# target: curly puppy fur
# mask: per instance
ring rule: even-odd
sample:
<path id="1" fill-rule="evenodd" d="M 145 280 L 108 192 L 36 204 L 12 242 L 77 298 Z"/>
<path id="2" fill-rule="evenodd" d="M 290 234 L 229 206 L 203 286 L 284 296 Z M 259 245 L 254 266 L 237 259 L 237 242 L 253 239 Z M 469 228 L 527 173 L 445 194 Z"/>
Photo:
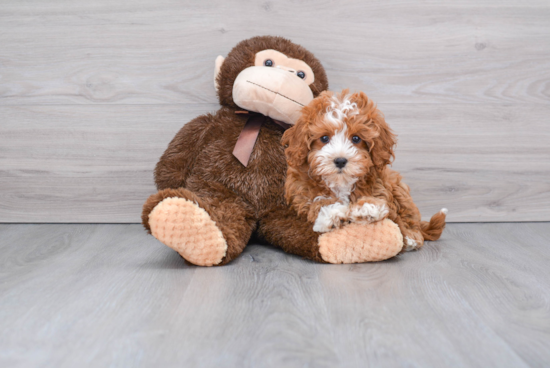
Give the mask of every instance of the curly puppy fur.
<path id="1" fill-rule="evenodd" d="M 324 92 L 303 109 L 301 117 L 293 127 L 285 132 L 283 139 L 288 166 L 285 188 L 287 202 L 314 224 L 314 231 L 325 232 L 351 222 L 373 222 L 388 218 L 398 225 L 403 236 L 404 250 L 420 249 L 425 240 L 438 240 L 445 226 L 446 208 L 434 215 L 429 222 L 421 221 L 421 214 L 411 198 L 409 187 L 403 182 L 400 174 L 388 167 L 394 158 L 394 148 L 396 144 L 396 136 L 386 123 L 383 115 L 372 101 L 363 92 L 351 94 L 346 90 L 337 95 L 329 92 Z"/>

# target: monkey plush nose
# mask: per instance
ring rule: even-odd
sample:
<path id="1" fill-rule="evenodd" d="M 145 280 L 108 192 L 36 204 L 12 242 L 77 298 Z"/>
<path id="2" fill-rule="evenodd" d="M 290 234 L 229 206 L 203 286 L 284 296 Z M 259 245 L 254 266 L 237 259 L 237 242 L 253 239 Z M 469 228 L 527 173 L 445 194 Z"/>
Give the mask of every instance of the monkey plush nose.
<path id="1" fill-rule="evenodd" d="M 342 168 L 346 165 L 348 160 L 345 158 L 340 157 L 335 159 L 334 162 L 337 167 L 341 169 Z"/>

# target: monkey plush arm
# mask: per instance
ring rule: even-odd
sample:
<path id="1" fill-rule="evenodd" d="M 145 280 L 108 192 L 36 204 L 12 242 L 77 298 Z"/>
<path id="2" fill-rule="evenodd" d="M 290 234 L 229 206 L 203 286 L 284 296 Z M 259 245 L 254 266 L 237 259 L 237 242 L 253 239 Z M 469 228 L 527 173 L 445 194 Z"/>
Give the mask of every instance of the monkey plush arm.
<path id="1" fill-rule="evenodd" d="M 184 187 L 186 180 L 194 166 L 196 157 L 200 154 L 207 141 L 211 124 L 212 115 L 208 114 L 196 118 L 182 127 L 173 139 L 157 164 L 155 170 L 155 182 L 159 190 L 170 188 L 175 188 Z"/>

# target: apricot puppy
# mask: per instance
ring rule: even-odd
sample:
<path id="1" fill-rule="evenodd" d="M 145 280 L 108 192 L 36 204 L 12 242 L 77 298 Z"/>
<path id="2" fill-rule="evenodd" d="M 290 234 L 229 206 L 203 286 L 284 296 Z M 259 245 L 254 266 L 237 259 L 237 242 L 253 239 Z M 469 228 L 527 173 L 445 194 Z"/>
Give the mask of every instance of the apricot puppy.
<path id="1" fill-rule="evenodd" d="M 362 92 L 351 94 L 346 90 L 338 94 L 323 92 L 302 110 L 302 114 L 295 126 L 286 131 L 283 137 L 288 168 L 285 190 L 286 199 L 300 214 L 304 214 L 313 225 L 314 231 L 324 233 L 351 223 L 373 223 L 387 218 L 397 224 L 403 236 L 403 250 L 419 249 L 426 240 L 438 240 L 444 228 L 447 210 L 443 209 L 432 217 L 430 222 L 421 221 L 420 212 L 412 200 L 409 187 L 403 182 L 400 174 L 388 167 L 394 158 L 394 148 L 396 144 L 396 137 L 373 102 Z"/>

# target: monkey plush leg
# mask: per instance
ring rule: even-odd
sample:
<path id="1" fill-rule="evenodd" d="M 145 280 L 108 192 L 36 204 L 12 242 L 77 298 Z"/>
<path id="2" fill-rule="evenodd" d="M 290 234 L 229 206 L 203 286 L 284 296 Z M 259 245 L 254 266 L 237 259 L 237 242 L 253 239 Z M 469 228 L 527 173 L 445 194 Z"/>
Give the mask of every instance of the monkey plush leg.
<path id="1" fill-rule="evenodd" d="M 259 235 L 268 241 L 272 245 L 282 248 L 285 252 L 298 255 L 318 262 L 326 262 L 319 252 L 319 245 L 318 241 L 320 233 L 313 232 L 313 223 L 309 222 L 305 216 L 298 216 L 296 212 L 292 209 L 287 207 L 282 207 L 271 211 L 266 214 L 260 219 L 258 231 Z"/>
<path id="2" fill-rule="evenodd" d="M 217 187 L 216 196 L 206 196 L 194 193 L 184 188 L 164 189 L 149 197 L 143 208 L 142 221 L 146 229 L 162 243 L 175 250 L 187 261 L 196 265 L 205 266 L 221 265 L 230 261 L 240 254 L 246 245 L 254 228 L 255 222 L 246 204 L 232 193 L 228 191 L 222 193 Z"/>
<path id="3" fill-rule="evenodd" d="M 296 254 L 315 261 L 331 263 L 357 263 L 379 261 L 390 258 L 398 254 L 403 246 L 403 239 L 397 224 L 387 219 L 369 224 L 349 224 L 329 232 L 321 234 L 313 231 L 313 224 L 304 217 L 298 216 L 291 208 L 280 208 L 266 214 L 260 221 L 259 233 L 273 245 L 280 247 L 286 252 Z"/>

